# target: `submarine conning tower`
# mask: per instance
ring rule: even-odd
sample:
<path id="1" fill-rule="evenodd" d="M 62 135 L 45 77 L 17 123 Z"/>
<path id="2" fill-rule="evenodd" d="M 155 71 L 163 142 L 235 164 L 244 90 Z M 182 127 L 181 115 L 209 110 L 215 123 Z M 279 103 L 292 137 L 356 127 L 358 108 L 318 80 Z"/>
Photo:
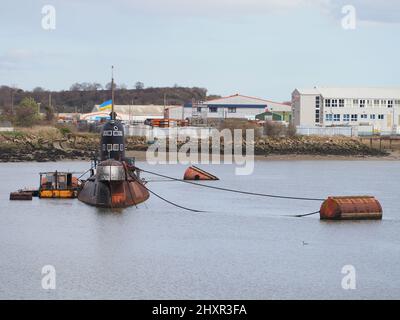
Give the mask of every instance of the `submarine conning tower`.
<path id="1" fill-rule="evenodd" d="M 100 154 L 100 161 L 111 159 L 119 161 L 123 161 L 125 158 L 125 148 L 124 129 L 122 123 L 114 118 L 113 118 L 104 124 L 101 131 Z"/>

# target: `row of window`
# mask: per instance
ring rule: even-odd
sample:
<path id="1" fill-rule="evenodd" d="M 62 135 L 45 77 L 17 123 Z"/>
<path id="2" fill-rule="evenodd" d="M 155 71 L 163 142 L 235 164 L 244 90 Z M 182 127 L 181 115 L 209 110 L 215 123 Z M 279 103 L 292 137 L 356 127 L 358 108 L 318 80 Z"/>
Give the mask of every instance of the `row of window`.
<path id="1" fill-rule="evenodd" d="M 103 144 L 102 146 L 102 150 L 105 151 L 107 150 L 107 152 L 116 151 L 124 151 L 124 144 Z"/>
<path id="2" fill-rule="evenodd" d="M 315 101 L 315 121 L 316 123 L 320 123 L 320 96 L 316 96 Z"/>
<path id="3" fill-rule="evenodd" d="M 110 130 L 106 130 L 104 131 L 103 132 L 103 136 L 120 136 L 124 135 L 122 133 L 122 131 L 114 131 Z"/>
<path id="4" fill-rule="evenodd" d="M 328 121 L 333 121 L 338 122 L 336 121 L 341 121 L 342 115 L 338 114 L 325 114 L 325 120 Z M 358 121 L 358 114 L 343 114 L 343 120 L 344 122 L 353 121 Z M 380 114 L 376 115 L 374 114 L 370 114 L 369 117 L 370 120 L 374 120 L 376 119 L 380 120 L 384 120 L 385 117 L 384 114 Z M 366 114 L 361 114 L 359 118 L 364 120 L 368 119 L 368 115 Z"/>
<path id="5" fill-rule="evenodd" d="M 228 107 L 227 110 L 228 113 L 236 113 L 236 107 Z M 209 112 L 212 113 L 216 113 L 218 112 L 218 108 L 216 107 L 209 107 Z"/>
<path id="6" fill-rule="evenodd" d="M 346 102 L 346 106 L 353 106 L 363 108 L 367 106 L 382 107 L 386 107 L 391 108 L 395 105 L 399 106 L 400 104 L 400 100 L 396 100 L 372 99 L 374 100 L 368 99 L 325 99 L 324 102 L 325 103 L 325 107 L 344 107 Z"/>

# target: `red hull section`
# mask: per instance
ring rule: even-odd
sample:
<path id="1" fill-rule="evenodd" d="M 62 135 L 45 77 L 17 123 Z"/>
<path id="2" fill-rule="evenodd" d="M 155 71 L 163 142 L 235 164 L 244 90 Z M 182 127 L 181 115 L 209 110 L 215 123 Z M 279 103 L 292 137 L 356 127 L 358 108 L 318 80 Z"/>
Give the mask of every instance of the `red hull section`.
<path id="1" fill-rule="evenodd" d="M 184 176 L 184 180 L 219 180 L 217 177 L 195 166 L 190 166 L 185 172 Z"/>
<path id="2" fill-rule="evenodd" d="M 320 219 L 341 220 L 347 220 L 370 219 L 382 219 L 382 208 L 378 200 L 377 200 L 372 196 L 351 196 L 347 197 L 330 197 L 322 203 L 320 210 Z"/>
<path id="3" fill-rule="evenodd" d="M 146 201 L 149 197 L 149 193 L 147 189 L 137 177 L 134 172 L 130 172 L 124 163 L 113 160 L 108 160 L 99 164 L 97 172 L 84 183 L 80 192 L 79 191 L 78 199 L 83 202 L 93 206 L 109 208 L 123 208 L 136 205 Z M 109 171 L 109 176 L 104 175 Z"/>

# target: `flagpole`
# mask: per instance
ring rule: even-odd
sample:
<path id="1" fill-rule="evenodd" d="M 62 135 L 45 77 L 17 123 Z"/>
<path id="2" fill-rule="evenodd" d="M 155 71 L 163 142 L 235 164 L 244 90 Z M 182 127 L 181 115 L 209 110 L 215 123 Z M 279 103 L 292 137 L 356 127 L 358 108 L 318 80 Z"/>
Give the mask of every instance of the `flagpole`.
<path id="1" fill-rule="evenodd" d="M 114 83 L 113 72 L 114 66 L 111 66 L 111 77 L 112 75 L 111 84 L 111 92 L 112 104 L 111 119 L 114 120 L 115 120 L 114 105 Z"/>

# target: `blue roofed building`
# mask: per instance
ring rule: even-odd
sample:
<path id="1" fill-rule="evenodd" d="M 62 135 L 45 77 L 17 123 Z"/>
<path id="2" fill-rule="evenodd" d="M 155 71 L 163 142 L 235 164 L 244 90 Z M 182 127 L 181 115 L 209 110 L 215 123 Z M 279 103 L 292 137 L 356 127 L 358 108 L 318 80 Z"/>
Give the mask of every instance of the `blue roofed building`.
<path id="1" fill-rule="evenodd" d="M 195 104 L 185 104 L 185 118 L 194 118 L 198 117 L 205 118 L 216 118 L 223 119 L 232 118 L 254 120 L 268 120 L 263 118 L 274 115 L 273 120 L 279 119 L 282 121 L 289 121 L 291 112 L 291 105 L 253 97 L 237 94 L 229 96 L 215 99 Z"/>

